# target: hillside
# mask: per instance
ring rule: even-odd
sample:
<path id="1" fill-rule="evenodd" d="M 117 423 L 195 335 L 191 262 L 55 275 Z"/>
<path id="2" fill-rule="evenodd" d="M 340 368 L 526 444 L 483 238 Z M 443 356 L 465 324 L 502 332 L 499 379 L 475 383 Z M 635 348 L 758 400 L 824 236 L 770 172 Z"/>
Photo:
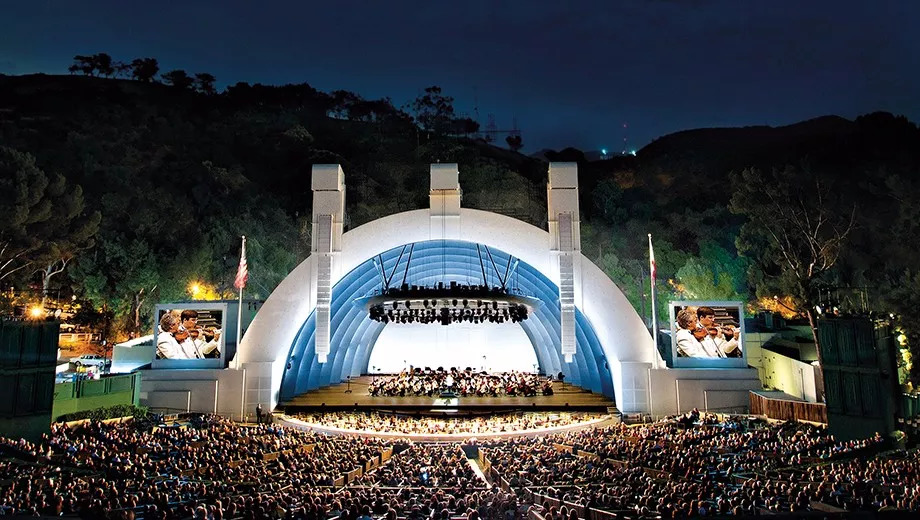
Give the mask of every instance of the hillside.
<path id="1" fill-rule="evenodd" d="M 94 240 L 53 284 L 64 291 L 111 310 L 127 330 L 156 302 L 185 298 L 189 280 L 201 280 L 217 295 L 230 291 L 241 233 L 249 237 L 252 294 L 264 297 L 309 252 L 310 170 L 314 163 L 341 163 L 347 175 L 347 229 L 385 215 L 426 206 L 428 163 L 459 162 L 465 206 L 499 212 L 545 227 L 547 162 L 474 139 L 421 129 L 413 117 L 382 100 L 364 100 L 343 90 L 325 94 L 305 84 L 278 87 L 240 83 L 217 95 L 162 84 L 86 76 L 0 76 L 0 145 L 31 156 L 43 172 L 62 174 L 72 186 L 82 186 L 86 212 L 99 211 L 103 217 Z M 580 169 L 584 252 L 622 288 L 637 309 L 648 308 L 643 284 L 647 277 L 647 232 L 655 235 L 662 294 L 689 295 L 687 287 L 666 282 L 705 264 L 714 278 L 730 279 L 728 296 L 746 298 L 750 293 L 744 260 L 738 257 L 734 243 L 744 219 L 727 211 L 733 173 L 751 167 L 766 169 L 790 164 L 831 171 L 840 178 L 879 188 L 865 192 L 867 200 L 885 200 L 886 175 L 894 172 L 915 175 L 920 168 L 920 140 L 916 126 L 904 119 L 878 112 L 850 121 L 832 115 L 787 126 L 687 130 L 659 138 L 632 156 L 590 162 L 580 150 L 543 151 L 548 160 L 578 162 Z M 33 274 L 3 280 L 21 288 L 36 282 Z"/>
<path id="2" fill-rule="evenodd" d="M 873 113 L 851 121 L 837 116 L 825 116 L 785 126 L 775 127 L 762 126 L 687 130 L 661 137 L 640 150 L 637 154 L 645 172 L 664 175 L 658 184 L 660 188 L 674 188 L 684 196 L 675 175 L 691 175 L 706 180 L 707 184 L 720 187 L 728 186 L 730 172 L 753 167 L 764 169 L 793 164 L 834 171 L 841 181 L 861 179 L 864 168 L 872 168 L 879 161 L 896 161 L 901 168 L 917 168 L 920 164 L 920 130 L 904 118 L 885 113 Z"/>

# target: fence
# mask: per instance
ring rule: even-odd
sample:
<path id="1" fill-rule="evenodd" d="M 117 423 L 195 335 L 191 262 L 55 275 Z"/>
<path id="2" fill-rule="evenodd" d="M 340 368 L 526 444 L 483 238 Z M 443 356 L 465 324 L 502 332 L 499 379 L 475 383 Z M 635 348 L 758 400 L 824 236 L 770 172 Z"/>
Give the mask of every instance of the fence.
<path id="1" fill-rule="evenodd" d="M 97 333 L 62 333 L 59 334 L 59 339 L 60 343 L 65 343 L 69 344 L 74 343 L 89 343 L 101 341 L 101 334 Z"/>
<path id="2" fill-rule="evenodd" d="M 920 416 L 920 396 L 907 394 L 902 394 L 901 399 L 901 416 L 906 420 L 913 419 Z"/>
<path id="3" fill-rule="evenodd" d="M 785 420 L 806 421 L 827 424 L 827 409 L 823 403 L 812 403 L 770 398 L 752 391 L 750 395 L 750 413 L 754 415 L 762 415 L 772 419 Z"/>
<path id="4" fill-rule="evenodd" d="M 97 380 L 79 380 L 72 382 L 54 384 L 54 396 L 52 417 L 56 418 L 62 415 L 81 411 L 117 405 L 137 405 L 139 402 L 141 374 L 137 373 L 123 375 L 103 377 Z"/>

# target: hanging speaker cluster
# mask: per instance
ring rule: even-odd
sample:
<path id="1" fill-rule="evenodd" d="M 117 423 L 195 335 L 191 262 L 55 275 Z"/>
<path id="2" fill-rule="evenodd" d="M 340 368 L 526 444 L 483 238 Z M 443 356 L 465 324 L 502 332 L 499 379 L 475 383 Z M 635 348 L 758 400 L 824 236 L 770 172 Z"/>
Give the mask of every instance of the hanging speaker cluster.
<path id="1" fill-rule="evenodd" d="M 405 284 L 397 288 L 390 288 L 385 291 L 355 301 L 366 306 L 370 319 L 383 323 L 415 323 L 448 325 L 461 322 L 474 323 L 518 323 L 526 320 L 533 311 L 541 303 L 537 299 L 513 293 L 506 288 L 480 285 L 466 285 L 453 282 L 446 284 L 440 282 L 435 286 L 418 286 Z"/>

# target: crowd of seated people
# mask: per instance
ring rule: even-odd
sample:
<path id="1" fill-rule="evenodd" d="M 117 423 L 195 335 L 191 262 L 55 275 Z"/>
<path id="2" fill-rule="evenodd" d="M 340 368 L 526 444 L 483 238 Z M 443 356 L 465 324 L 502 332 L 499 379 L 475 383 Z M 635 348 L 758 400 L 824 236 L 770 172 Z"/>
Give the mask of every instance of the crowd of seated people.
<path id="1" fill-rule="evenodd" d="M 436 396 L 443 392 L 451 392 L 460 396 L 492 396 L 535 396 L 539 393 L 545 395 L 553 395 L 552 381 L 541 378 L 536 374 L 516 371 L 495 373 L 477 372 L 468 367 L 464 370 L 454 367 L 446 370 L 441 367 L 433 370 L 429 368 L 423 369 L 410 366 L 408 370 L 404 370 L 397 375 L 377 376 L 368 387 L 371 396 Z"/>
<path id="2" fill-rule="evenodd" d="M 438 417 L 422 416 L 416 417 L 390 414 L 351 412 L 329 412 L 313 414 L 300 414 L 295 417 L 311 426 L 320 427 L 332 427 L 341 429 L 388 434 L 460 434 L 475 435 L 532 430 L 548 429 L 584 423 L 606 417 L 601 414 L 574 412 L 532 412 L 497 414 L 477 417 Z"/>
<path id="3" fill-rule="evenodd" d="M 877 436 L 859 441 L 838 442 L 823 428 L 794 423 L 770 424 L 758 422 L 717 421 L 714 417 L 696 413 L 645 426 L 629 428 L 621 425 L 506 441 L 485 441 L 481 443 L 493 470 L 514 486 L 567 503 L 603 510 L 626 512 L 634 515 L 667 518 L 721 514 L 755 514 L 759 512 L 811 511 L 814 500 L 840 508 L 878 510 L 882 508 L 916 510 L 920 488 L 910 480 L 920 469 L 920 459 L 901 458 L 890 474 L 895 475 L 891 493 L 882 493 L 866 478 L 876 474 L 867 468 L 887 468 L 891 457 L 866 461 L 866 456 L 878 450 L 884 440 Z M 838 498 L 854 489 L 872 489 L 855 500 Z M 828 470 L 826 461 L 854 457 L 849 469 L 833 463 Z"/>
<path id="4" fill-rule="evenodd" d="M 359 485 L 389 487 L 448 487 L 464 490 L 470 488 L 485 487 L 485 483 L 477 478 L 458 444 L 414 444 L 394 456 L 391 461 L 374 472 L 363 475 L 357 481 Z"/>
<path id="5" fill-rule="evenodd" d="M 246 511 L 302 510 L 305 501 L 317 504 L 316 495 L 342 475 L 381 453 L 387 443 L 376 439 L 317 436 L 301 430 L 269 426 L 243 427 L 222 419 L 214 418 L 198 427 L 172 427 L 143 429 L 127 424 L 108 425 L 93 422 L 73 428 L 57 423 L 39 444 L 4 439 L 0 444 L 4 456 L 13 456 L 19 463 L 12 472 L 6 466 L 0 480 L 10 479 L 10 486 L 0 488 L 0 513 L 42 514 L 75 513 L 101 518 L 114 511 L 142 518 L 184 518 L 192 516 L 199 505 L 220 510 L 219 517 L 247 517 Z M 270 461 L 263 460 L 268 453 L 279 454 Z M 304 445 L 312 448 L 309 453 L 298 452 Z"/>
<path id="6" fill-rule="evenodd" d="M 210 415 L 202 421 L 152 427 L 132 423 L 104 424 L 94 422 L 72 427 L 57 424 L 39 443 L 0 438 L 0 514 L 12 514 L 150 519 L 195 518 L 293 518 L 355 520 L 371 518 L 521 520 L 532 503 L 542 503 L 542 513 L 549 520 L 585 519 L 588 508 L 614 512 L 628 518 L 674 518 L 814 510 L 817 503 L 854 511 L 918 510 L 920 506 L 920 455 L 914 452 L 880 452 L 884 440 L 878 436 L 856 442 L 838 442 L 823 428 L 801 424 L 729 419 L 694 412 L 651 424 L 631 427 L 618 425 L 528 437 L 480 441 L 475 444 L 488 464 L 491 485 L 478 476 L 460 443 L 393 443 L 375 438 L 324 435 L 281 426 L 243 426 Z"/>

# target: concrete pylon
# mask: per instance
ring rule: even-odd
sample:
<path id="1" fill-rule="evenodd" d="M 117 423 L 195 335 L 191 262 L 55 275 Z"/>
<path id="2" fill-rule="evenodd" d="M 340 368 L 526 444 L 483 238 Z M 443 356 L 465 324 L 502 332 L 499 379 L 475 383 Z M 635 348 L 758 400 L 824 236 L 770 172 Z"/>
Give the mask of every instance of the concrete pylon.
<path id="1" fill-rule="evenodd" d="M 576 352 L 575 322 L 576 308 L 576 291 L 580 286 L 580 226 L 577 167 L 577 163 L 550 163 L 547 191 L 549 232 L 552 240 L 551 251 L 556 257 L 555 263 L 559 271 L 559 289 L 561 312 L 561 350 L 566 363 L 571 363 Z"/>
<path id="2" fill-rule="evenodd" d="M 313 296 L 316 302 L 316 354 L 320 363 L 324 363 L 330 351 L 330 338 L 331 320 L 330 309 L 334 272 L 336 268 L 336 257 L 341 253 L 345 200 L 344 172 L 339 164 L 314 165 L 312 171 L 312 184 L 313 198 L 311 255 L 318 258 L 312 274 Z"/>

